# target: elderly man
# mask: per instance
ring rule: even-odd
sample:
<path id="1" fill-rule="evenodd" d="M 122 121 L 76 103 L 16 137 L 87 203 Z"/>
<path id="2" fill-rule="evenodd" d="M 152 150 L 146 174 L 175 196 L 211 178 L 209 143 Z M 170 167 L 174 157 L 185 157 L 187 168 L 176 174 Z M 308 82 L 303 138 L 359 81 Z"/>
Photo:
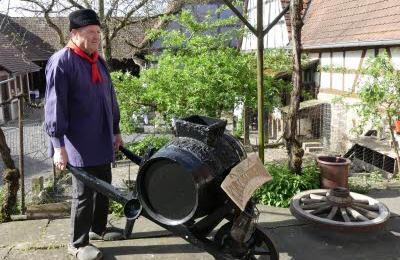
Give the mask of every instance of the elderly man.
<path id="1" fill-rule="evenodd" d="M 55 166 L 61 170 L 65 170 L 67 163 L 80 168 L 102 180 L 111 183 L 111 168 L 110 164 L 114 159 L 115 151 L 122 143 L 119 127 L 119 111 L 112 82 L 104 60 L 98 54 L 100 39 L 100 23 L 95 11 L 88 9 L 74 11 L 69 15 L 71 38 L 66 47 L 56 53 L 50 58 L 46 68 L 46 80 L 47 84 L 45 110 L 45 129 L 50 137 L 50 149 Z M 108 198 L 95 192 L 73 177 L 73 184 L 71 218 L 71 241 L 67 251 L 80 259 L 99 259 L 103 256 L 97 248 L 89 244 L 89 239 L 118 239 L 122 237 L 120 233 L 106 232 L 107 216 L 109 203 Z"/>

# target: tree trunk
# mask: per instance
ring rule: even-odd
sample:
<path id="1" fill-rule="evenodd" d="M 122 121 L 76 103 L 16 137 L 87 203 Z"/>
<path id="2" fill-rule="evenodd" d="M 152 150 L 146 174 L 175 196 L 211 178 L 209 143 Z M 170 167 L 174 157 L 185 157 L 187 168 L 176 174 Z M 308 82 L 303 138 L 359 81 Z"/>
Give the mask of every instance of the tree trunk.
<path id="1" fill-rule="evenodd" d="M 11 215 L 17 203 L 17 194 L 19 187 L 19 179 L 20 177 L 18 169 L 16 169 L 14 162 L 11 157 L 10 150 L 8 146 L 3 132 L 0 127 L 0 152 L 4 165 L 5 165 L 5 169 L 3 173 L 3 203 L 1 206 L 1 214 L 4 222 L 11 220 Z"/>
<path id="2" fill-rule="evenodd" d="M 103 36 L 104 34 L 103 41 L 103 52 L 104 58 L 106 61 L 111 70 L 112 70 L 113 66 L 112 61 L 112 44 L 108 34 L 108 30 L 104 29 L 103 30 Z"/>
<path id="3" fill-rule="evenodd" d="M 104 0 L 99 0 L 98 3 L 98 13 L 102 26 L 102 41 L 101 45 L 102 53 L 110 69 L 112 69 L 112 46 L 110 36 L 110 29 L 107 21 L 106 20 L 105 15 Z"/>
<path id="4" fill-rule="evenodd" d="M 301 173 L 302 159 L 304 152 L 299 141 L 296 138 L 296 131 L 299 107 L 300 103 L 301 85 L 301 31 L 302 25 L 301 12 L 303 4 L 303 0 L 292 0 L 290 4 L 291 12 L 291 30 L 292 34 L 293 56 L 293 73 L 292 75 L 293 89 L 291 93 L 290 105 L 287 117 L 287 122 L 285 126 L 285 132 L 284 136 L 289 159 L 288 164 L 289 167 L 294 173 L 299 174 Z"/>
<path id="5" fill-rule="evenodd" d="M 250 145 L 250 138 L 249 140 L 250 133 L 249 110 L 249 108 L 245 105 L 244 104 L 243 111 L 243 126 L 244 144 L 246 145 Z"/>

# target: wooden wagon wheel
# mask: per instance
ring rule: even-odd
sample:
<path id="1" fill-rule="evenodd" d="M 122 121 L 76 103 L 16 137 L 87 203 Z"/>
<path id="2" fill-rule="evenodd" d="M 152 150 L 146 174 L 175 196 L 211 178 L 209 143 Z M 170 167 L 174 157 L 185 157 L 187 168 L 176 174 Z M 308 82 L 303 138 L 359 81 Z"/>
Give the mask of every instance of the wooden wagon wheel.
<path id="1" fill-rule="evenodd" d="M 291 213 L 296 217 L 310 222 L 327 226 L 343 230 L 359 230 L 359 231 L 375 229 L 383 226 L 385 222 L 389 219 L 390 213 L 387 207 L 382 203 L 370 197 L 349 191 L 348 189 L 339 187 L 330 190 L 326 189 L 319 189 L 302 192 L 293 197 L 290 206 Z"/>

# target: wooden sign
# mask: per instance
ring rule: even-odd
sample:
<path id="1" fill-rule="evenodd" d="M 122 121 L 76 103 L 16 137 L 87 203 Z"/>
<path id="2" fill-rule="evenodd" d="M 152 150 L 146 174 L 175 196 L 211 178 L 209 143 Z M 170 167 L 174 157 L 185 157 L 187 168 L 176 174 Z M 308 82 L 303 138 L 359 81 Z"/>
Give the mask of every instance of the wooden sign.
<path id="1" fill-rule="evenodd" d="M 250 155 L 244 160 L 234 167 L 224 180 L 221 185 L 221 187 L 226 193 L 243 212 L 247 203 L 257 188 L 261 187 L 265 183 L 271 180 L 272 177 L 265 168 L 258 156 L 256 153 Z"/>

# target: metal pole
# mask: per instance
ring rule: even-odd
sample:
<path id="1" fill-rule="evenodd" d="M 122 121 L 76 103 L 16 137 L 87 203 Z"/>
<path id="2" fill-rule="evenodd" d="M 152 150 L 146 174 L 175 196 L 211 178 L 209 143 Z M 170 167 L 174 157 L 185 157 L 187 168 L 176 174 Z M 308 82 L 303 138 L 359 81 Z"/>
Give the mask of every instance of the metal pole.
<path id="1" fill-rule="evenodd" d="M 263 0 L 257 0 L 257 60 L 257 93 L 258 101 L 257 105 L 258 109 L 258 136 L 259 142 L 258 151 L 260 160 L 264 163 L 264 103 L 264 96 L 263 73 L 263 61 L 264 45 L 263 40 L 264 36 L 263 29 Z"/>
<path id="2" fill-rule="evenodd" d="M 21 210 L 22 214 L 25 214 L 25 197 L 24 176 L 24 158 L 23 137 L 23 97 L 21 94 L 18 99 L 18 105 L 19 115 L 18 119 L 19 127 L 19 167 L 21 182 Z"/>

